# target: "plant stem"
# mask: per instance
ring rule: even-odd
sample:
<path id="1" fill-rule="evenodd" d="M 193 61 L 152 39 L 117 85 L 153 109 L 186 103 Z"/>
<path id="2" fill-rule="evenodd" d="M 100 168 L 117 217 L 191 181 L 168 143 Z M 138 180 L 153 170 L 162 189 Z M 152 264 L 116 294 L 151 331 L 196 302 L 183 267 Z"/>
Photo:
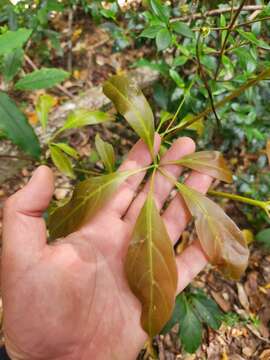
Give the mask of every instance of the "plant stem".
<path id="1" fill-rule="evenodd" d="M 209 195 L 221 197 L 230 199 L 236 201 L 244 203 L 257 207 L 259 207 L 266 212 L 268 216 L 270 215 L 269 212 L 270 202 L 268 201 L 263 201 L 257 200 L 250 198 L 242 196 L 235 194 L 223 192 L 215 191 L 211 190 L 207 192 Z"/>
<path id="2" fill-rule="evenodd" d="M 215 109 L 217 109 L 223 106 L 230 101 L 240 95 L 249 88 L 255 85 L 270 76 L 270 68 L 267 68 L 260 73 L 254 78 L 249 80 L 231 93 L 215 104 Z M 162 135 L 167 135 L 177 130 L 181 130 L 186 128 L 195 122 L 209 115 L 212 111 L 212 107 L 210 106 L 205 109 L 205 110 L 198 114 L 193 117 L 183 124 L 180 124 L 170 129 L 167 133 Z"/>
<path id="3" fill-rule="evenodd" d="M 178 107 L 172 119 L 169 124 L 164 133 L 165 133 L 170 129 L 172 125 L 175 121 L 185 101 L 187 96 L 189 93 L 193 85 L 194 85 L 195 79 L 193 79 L 188 87 L 184 92 L 184 95 L 181 101 L 180 102 Z"/>
<path id="4" fill-rule="evenodd" d="M 230 34 L 233 29 L 235 23 L 246 1 L 247 0 L 242 0 L 242 1 L 239 7 L 234 15 L 231 19 L 225 38 L 223 42 L 219 58 L 217 66 L 215 73 L 214 79 L 216 80 L 218 76 L 220 68 L 222 63 L 222 59 L 224 52 L 226 48 L 227 43 Z M 232 11 L 231 13 L 233 14 L 233 10 Z M 231 8 L 233 9 L 233 7 Z"/>
<path id="5" fill-rule="evenodd" d="M 236 11 L 240 8 L 237 6 L 232 9 L 231 7 L 216 9 L 210 10 L 204 13 L 198 13 L 192 14 L 192 20 L 194 20 L 209 17 L 218 15 L 226 13 L 233 11 L 234 12 Z M 247 5 L 242 8 L 242 11 L 246 11 L 251 12 L 259 10 L 262 10 L 267 6 L 263 5 Z M 170 22 L 185 21 L 191 20 L 190 19 L 191 15 L 186 15 L 188 16 L 179 17 L 171 19 Z"/>

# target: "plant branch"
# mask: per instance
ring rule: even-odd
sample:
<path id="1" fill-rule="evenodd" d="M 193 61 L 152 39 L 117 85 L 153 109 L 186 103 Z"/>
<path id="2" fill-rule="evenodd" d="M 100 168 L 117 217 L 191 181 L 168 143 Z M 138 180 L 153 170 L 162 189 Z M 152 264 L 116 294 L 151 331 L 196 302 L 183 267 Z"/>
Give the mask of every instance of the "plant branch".
<path id="1" fill-rule="evenodd" d="M 214 79 L 216 80 L 218 76 L 220 68 L 222 63 L 222 59 L 224 52 L 226 48 L 227 42 L 229 38 L 229 36 L 231 32 L 232 31 L 236 21 L 242 10 L 246 1 L 247 0 L 242 0 L 242 1 L 239 7 L 232 18 L 228 27 L 225 38 L 223 42 L 218 61 L 217 67 L 215 73 Z M 233 15 L 233 10 L 232 13 Z"/>
<path id="2" fill-rule="evenodd" d="M 230 7 L 218 9 L 209 10 L 204 13 L 198 13 L 192 14 L 192 20 L 201 19 L 203 18 L 215 16 L 233 11 L 233 12 L 237 11 L 239 7 L 237 6 L 238 7 L 233 7 L 233 9 Z M 254 12 L 252 11 L 262 10 L 267 6 L 263 5 L 246 5 L 241 10 L 241 11 Z M 185 21 L 191 20 L 190 19 L 191 15 L 186 15 L 188 16 L 177 17 L 170 20 L 170 22 Z"/>
<path id="3" fill-rule="evenodd" d="M 200 77 L 203 82 L 208 94 L 210 102 L 210 105 L 214 114 L 218 127 L 221 127 L 221 123 L 216 111 L 213 97 L 212 92 L 207 79 L 206 74 L 200 60 L 200 43 L 201 33 L 200 31 L 196 44 L 196 55 L 198 66 L 198 73 Z"/>
<path id="4" fill-rule="evenodd" d="M 215 104 L 215 109 L 216 109 L 220 108 L 233 99 L 239 96 L 245 91 L 249 88 L 256 85 L 257 84 L 261 81 L 267 79 L 265 78 L 270 77 L 270 68 L 266 68 L 268 69 L 264 70 L 254 78 L 249 80 L 245 83 L 219 101 Z M 164 136 L 178 130 L 178 131 L 188 127 L 189 126 L 195 122 L 209 115 L 212 111 L 211 105 L 205 109 L 205 110 L 191 118 L 183 124 L 180 124 L 172 128 L 166 133 L 164 133 Z"/>
<path id="5" fill-rule="evenodd" d="M 209 195 L 221 197 L 225 198 L 244 203 L 257 207 L 258 207 L 265 211 L 270 218 L 270 201 L 262 201 L 249 198 L 235 194 L 223 192 L 215 191 L 211 190 L 207 192 Z"/>

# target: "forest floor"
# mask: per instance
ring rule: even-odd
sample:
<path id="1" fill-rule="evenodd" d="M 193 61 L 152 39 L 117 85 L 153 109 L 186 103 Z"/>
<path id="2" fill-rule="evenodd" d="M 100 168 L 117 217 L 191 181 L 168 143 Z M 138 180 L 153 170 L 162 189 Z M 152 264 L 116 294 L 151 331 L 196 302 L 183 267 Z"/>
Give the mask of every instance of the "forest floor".
<path id="1" fill-rule="evenodd" d="M 171 360 L 176 359 L 197 360 L 228 360 L 254 359 L 265 360 L 270 359 L 270 332 L 269 328 L 270 320 L 270 256 L 252 242 L 251 247 L 251 256 L 248 269 L 241 281 L 237 283 L 226 280 L 217 272 L 209 266 L 197 276 L 193 283 L 194 286 L 204 289 L 217 303 L 221 309 L 227 314 L 221 328 L 217 331 L 205 328 L 203 344 L 196 354 L 190 355 L 184 352 L 181 348 L 177 333 L 177 326 L 167 336 L 159 336 L 154 339 L 154 347 L 157 351 L 160 360 Z M 146 48 L 130 48 L 122 52 L 113 52 L 112 43 L 106 32 L 95 26 L 87 24 L 83 20 L 77 22 L 73 29 L 72 74 L 72 80 L 67 81 L 63 86 L 71 96 L 75 96 L 94 86 L 101 84 L 109 75 L 128 68 L 135 60 L 150 53 L 152 49 Z M 104 139 L 108 140 L 113 144 L 119 158 L 126 153 L 135 141 L 133 133 L 123 126 L 113 130 L 104 126 L 100 127 Z M 36 165 L 32 164 L 20 170 L 17 175 L 0 184 L 0 237 L 2 228 L 2 208 L 5 199 L 17 190 L 27 183 Z M 69 141 L 83 157 L 90 157 L 94 146 L 94 130 L 89 128 L 70 134 Z M 55 170 L 56 186 L 54 198 L 61 201 L 71 190 L 72 182 Z M 24 100 L 28 104 L 25 110 L 30 122 L 35 126 L 37 122 L 34 110 L 34 105 L 39 92 L 36 92 L 18 101 Z M 227 202 L 225 206 L 228 214 L 232 216 L 236 222 L 245 225 L 241 211 L 234 204 Z M 69 99 L 66 93 L 56 89 L 53 93 L 59 105 Z M 194 235 L 192 230 L 187 229 L 183 235 L 191 240 Z M 150 359 L 150 357 L 143 349 L 138 359 Z M 28 64 L 30 72 L 32 66 L 31 62 L 38 66 L 33 56 Z M 55 58 L 55 65 L 67 65 L 59 64 L 60 60 Z M 58 21 L 56 25 L 61 28 L 62 24 Z M 93 166 L 99 166 L 98 162 Z"/>

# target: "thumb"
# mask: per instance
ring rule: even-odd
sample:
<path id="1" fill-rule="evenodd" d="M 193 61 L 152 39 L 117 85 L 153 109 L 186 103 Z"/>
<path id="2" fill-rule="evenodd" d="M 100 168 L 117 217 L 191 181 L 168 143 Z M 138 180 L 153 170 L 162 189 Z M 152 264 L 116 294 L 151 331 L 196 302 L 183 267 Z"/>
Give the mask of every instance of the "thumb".
<path id="1" fill-rule="evenodd" d="M 16 264 L 23 266 L 27 266 L 44 247 L 46 244 L 46 226 L 42 216 L 43 212 L 47 209 L 53 194 L 54 188 L 53 172 L 47 166 L 40 166 L 35 172 L 27 185 L 9 198 L 6 203 L 4 209 L 3 234 L 3 261 L 7 258 L 12 258 Z"/>

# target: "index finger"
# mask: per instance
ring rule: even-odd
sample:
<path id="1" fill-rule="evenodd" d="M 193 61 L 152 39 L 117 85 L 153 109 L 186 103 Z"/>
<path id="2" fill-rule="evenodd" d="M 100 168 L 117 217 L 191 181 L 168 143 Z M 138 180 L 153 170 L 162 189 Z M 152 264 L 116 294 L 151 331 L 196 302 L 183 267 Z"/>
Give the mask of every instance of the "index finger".
<path id="1" fill-rule="evenodd" d="M 146 170 L 138 173 L 127 178 L 127 179 L 119 188 L 119 189 L 113 198 L 107 206 L 107 210 L 115 212 L 117 216 L 122 217 L 126 212 L 137 191 L 138 188 L 144 177 L 146 173 Z M 147 146 L 143 140 L 139 140 L 134 146 L 129 153 L 126 159 L 123 163 L 119 168 L 118 171 L 134 170 L 146 167 L 152 163 L 152 159 L 151 155 Z M 159 135 L 155 133 L 154 146 L 154 153 L 157 154 L 160 146 L 161 139 Z"/>

